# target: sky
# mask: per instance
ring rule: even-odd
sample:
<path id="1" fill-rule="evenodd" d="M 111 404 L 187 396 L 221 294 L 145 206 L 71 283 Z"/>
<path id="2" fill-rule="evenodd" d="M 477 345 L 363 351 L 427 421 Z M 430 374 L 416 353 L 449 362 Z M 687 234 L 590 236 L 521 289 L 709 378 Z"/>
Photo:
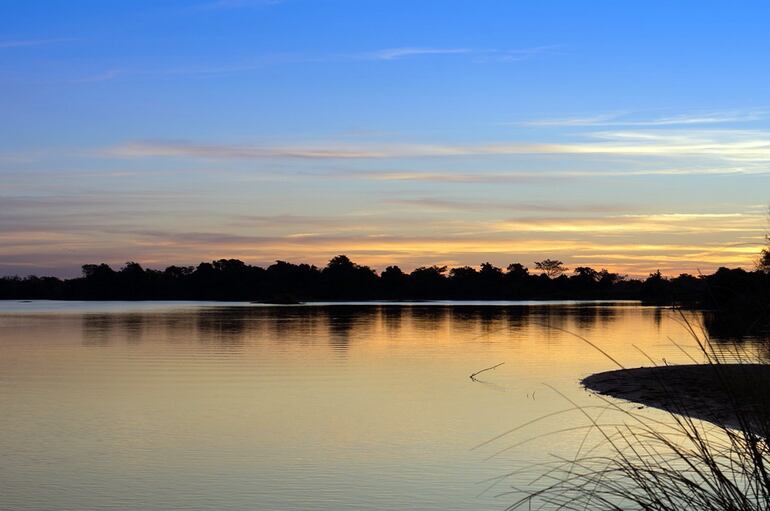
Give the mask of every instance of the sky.
<path id="1" fill-rule="evenodd" d="M 667 274 L 709 272 L 720 266 L 752 267 L 764 243 L 770 197 L 770 65 L 769 5 L 762 2 L 661 2 L 312 0 L 62 1 L 0 0 L 0 274 L 78 276 L 81 264 L 105 262 L 117 267 L 130 260 L 155 268 L 229 257 L 264 266 L 278 260 L 324 264 L 337 253 L 380 270 L 393 263 L 406 270 L 425 265 L 526 264 L 546 258 L 641 276 L 659 269 Z"/>

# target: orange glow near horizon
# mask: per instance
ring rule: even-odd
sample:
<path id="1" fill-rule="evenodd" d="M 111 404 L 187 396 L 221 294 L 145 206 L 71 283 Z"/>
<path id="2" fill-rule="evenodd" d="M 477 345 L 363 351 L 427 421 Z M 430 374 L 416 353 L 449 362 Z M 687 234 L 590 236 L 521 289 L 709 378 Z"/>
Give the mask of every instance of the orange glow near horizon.
<path id="1" fill-rule="evenodd" d="M 710 272 L 720 266 L 752 268 L 763 245 L 762 239 L 735 243 L 701 242 L 683 239 L 680 243 L 635 243 L 623 238 L 599 238 L 586 236 L 582 239 L 507 239 L 503 237 L 412 238 L 370 237 L 338 239 L 314 236 L 280 238 L 254 243 L 246 241 L 220 241 L 213 247 L 169 235 L 165 240 L 138 238 L 127 244 L 112 240 L 100 240 L 107 257 L 96 259 L 82 246 L 94 246 L 87 236 L 59 236 L 48 238 L 62 251 L 55 261 L 67 261 L 76 270 L 83 263 L 103 262 L 119 266 L 127 260 L 134 260 L 148 267 L 160 268 L 174 264 L 184 265 L 224 258 L 240 259 L 250 264 L 267 265 L 276 260 L 284 260 L 296 263 L 304 262 L 321 266 L 336 255 L 345 254 L 355 262 L 381 270 L 390 265 L 398 265 L 406 272 L 420 266 L 436 265 L 453 267 L 466 265 L 475 266 L 487 261 L 504 268 L 513 261 L 532 267 L 535 260 L 554 257 L 565 262 L 568 267 L 589 266 L 632 276 L 644 276 L 657 270 L 669 274 Z M 6 256 L 23 255 L 35 244 L 33 232 L 14 238 L 4 235 L 3 240 L 7 247 Z"/>

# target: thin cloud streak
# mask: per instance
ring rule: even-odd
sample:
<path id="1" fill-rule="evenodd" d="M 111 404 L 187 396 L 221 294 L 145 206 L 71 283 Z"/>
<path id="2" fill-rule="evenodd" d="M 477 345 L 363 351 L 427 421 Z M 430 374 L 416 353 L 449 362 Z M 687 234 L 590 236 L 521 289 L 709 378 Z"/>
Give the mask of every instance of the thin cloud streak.
<path id="1" fill-rule="evenodd" d="M 0 242 L 4 248 L 0 263 L 0 272 L 40 260 L 39 268 L 58 268 L 97 261 L 119 264 L 128 259 L 154 265 L 184 264 L 230 256 L 252 262 L 288 259 L 322 265 L 335 254 L 344 253 L 364 264 L 401 264 L 406 270 L 419 265 L 448 262 L 458 265 L 479 263 L 486 260 L 502 266 L 516 260 L 525 263 L 547 256 L 599 267 L 642 274 L 659 268 L 678 271 L 709 270 L 721 265 L 750 266 L 764 243 L 765 212 L 755 207 L 736 214 L 722 211 L 602 214 L 615 206 L 585 204 L 495 203 L 491 206 L 527 208 L 544 215 L 499 220 L 464 216 L 462 223 L 450 215 L 410 211 L 403 206 L 420 203 L 439 208 L 484 208 L 481 201 L 417 197 L 392 200 L 388 209 L 322 216 L 306 214 L 239 214 L 237 205 L 231 213 L 163 208 L 155 210 L 155 206 L 179 198 L 158 193 L 136 204 L 143 194 L 111 198 L 100 195 L 36 197 L 6 197 L 10 209 L 0 216 Z M 147 216 L 165 217 L 151 229 L 144 228 Z M 575 217 L 567 214 L 579 210 L 589 214 Z M 133 204 L 134 210 L 119 206 Z M 31 263 L 29 271 L 39 273 Z"/>
<path id="2" fill-rule="evenodd" d="M 395 48 L 379 50 L 374 52 L 368 53 L 357 54 L 357 58 L 368 60 L 395 60 L 413 56 L 436 55 L 447 55 L 466 54 L 472 51 L 465 48 L 431 48 L 409 47 L 403 47 L 401 48 Z"/>
<path id="3" fill-rule="evenodd" d="M 337 63 L 367 61 L 398 61 L 416 57 L 461 55 L 472 56 L 477 63 L 490 62 L 512 62 L 526 60 L 538 55 L 550 53 L 556 46 L 539 47 L 508 50 L 479 50 L 468 48 L 408 47 L 396 47 L 350 53 L 302 54 L 284 53 L 266 54 L 244 61 L 212 65 L 205 64 L 185 67 L 171 67 L 162 69 L 104 70 L 91 75 L 72 80 L 71 83 L 82 83 L 112 80 L 124 76 L 146 77 L 159 76 L 193 76 L 222 75 L 251 72 L 262 69 L 271 64 L 280 64 Z M 283 2 L 277 1 L 258 5 L 271 5 Z M 206 9 L 223 9 L 232 7 L 210 7 Z"/>
<path id="4" fill-rule="evenodd" d="M 128 258 L 146 264 L 190 264 L 222 257 L 234 257 L 250 262 L 280 259 L 324 265 L 334 254 L 345 253 L 358 262 L 379 267 L 395 263 L 409 270 L 417 266 L 450 260 L 460 264 L 478 264 L 486 259 L 500 266 L 515 261 L 529 264 L 547 254 L 560 258 L 569 264 L 573 261 L 614 270 L 633 268 L 636 274 L 645 274 L 661 267 L 683 271 L 707 270 L 722 265 L 750 265 L 762 243 L 742 245 L 680 242 L 676 243 L 550 239 L 437 236 L 432 237 L 380 236 L 318 236 L 314 235 L 269 237 L 228 234 L 217 232 L 182 232 L 158 230 L 125 231 L 111 236 L 94 232 L 64 233 L 49 230 L 32 233 L 0 233 L 0 239 L 7 248 L 0 260 L 0 268 L 24 261 L 38 261 L 40 266 L 75 265 L 90 261 L 105 261 L 112 264 L 120 264 Z M 46 251 L 54 246 L 58 252 Z"/>
<path id="5" fill-rule="evenodd" d="M 414 209 L 448 211 L 486 211 L 497 210 L 543 212 L 561 213 L 578 212 L 602 213 L 628 211 L 630 206 L 626 204 L 569 204 L 546 202 L 520 202 L 488 201 L 464 201 L 426 197 L 410 199 L 392 199 L 384 200 L 383 204 L 398 206 L 403 206 Z"/>
<path id="6" fill-rule="evenodd" d="M 499 232 L 530 233 L 570 233 L 588 235 L 608 234 L 620 236 L 669 233 L 678 235 L 693 234 L 713 235 L 719 233 L 754 233 L 762 231 L 764 218 L 761 214 L 687 213 L 660 213 L 662 214 L 632 215 L 622 215 L 603 217 L 555 217 L 537 218 L 533 217 L 507 220 L 493 224 L 493 228 Z"/>
<path id="7" fill-rule="evenodd" d="M 745 166 L 737 166 L 698 168 L 669 168 L 613 171 L 557 171 L 529 172 L 512 171 L 506 172 L 437 172 L 413 170 L 409 171 L 343 171 L 324 173 L 307 173 L 302 176 L 323 179 L 347 179 L 381 181 L 406 181 L 439 183 L 478 184 L 553 184 L 553 179 L 572 180 L 587 178 L 596 178 L 650 176 L 720 175 L 742 174 L 749 175 L 770 173 L 770 169 L 765 166 Z"/>
<path id="8" fill-rule="evenodd" d="M 538 126 L 557 126 L 561 127 L 584 126 L 605 126 L 612 121 L 618 118 L 619 114 L 599 114 L 599 115 L 580 117 L 575 117 L 557 118 L 533 120 L 499 123 L 505 125 Z"/>
<path id="9" fill-rule="evenodd" d="M 414 170 L 410 171 L 343 171 L 308 174 L 308 176 L 325 179 L 346 179 L 380 181 L 407 181 L 441 183 L 457 183 L 462 184 L 475 183 L 498 184 L 502 183 L 525 184 L 552 182 L 551 174 L 539 173 L 528 173 L 512 172 L 508 173 L 466 172 L 435 172 Z"/>
<path id="10" fill-rule="evenodd" d="M 660 117 L 646 120 L 642 119 L 626 119 L 626 114 L 620 113 L 603 114 L 591 116 L 531 120 L 527 121 L 506 124 L 515 124 L 525 126 L 551 126 L 555 127 L 604 126 L 633 126 L 640 127 L 671 126 L 685 126 L 692 125 L 738 123 L 758 121 L 766 118 L 769 110 L 758 110 L 745 112 L 713 112 L 698 114 L 686 114 Z"/>
<path id="11" fill-rule="evenodd" d="M 770 162 L 770 133 L 750 130 L 722 130 L 716 131 L 671 132 L 649 131 L 604 131 L 591 134 L 592 138 L 600 141 L 553 143 L 531 143 L 513 142 L 475 145 L 419 144 L 359 144 L 321 143 L 316 145 L 280 146 L 205 144 L 182 141 L 145 141 L 125 143 L 102 151 L 102 155 L 124 158 L 150 158 L 157 157 L 207 159 L 235 159 L 246 160 L 270 158 L 329 159 L 374 159 L 476 156 L 555 155 L 585 155 L 671 157 L 696 156 L 730 161 L 757 162 Z"/>
<path id="12" fill-rule="evenodd" d="M 545 55 L 561 53 L 563 45 L 544 45 L 535 47 L 517 49 L 499 50 L 481 50 L 474 52 L 475 56 L 475 62 L 482 63 L 495 63 L 493 62 L 504 63 L 511 62 L 511 63 L 524 61 L 540 55 Z"/>
<path id="13" fill-rule="evenodd" d="M 450 48 L 415 47 L 404 47 L 380 50 L 373 52 L 356 54 L 355 58 L 366 60 L 394 60 L 406 57 L 429 55 L 469 55 L 474 57 L 474 61 L 478 63 L 489 62 L 516 62 L 529 59 L 536 56 L 555 52 L 561 46 L 557 45 L 548 45 L 536 47 L 516 49 L 492 49 Z"/>

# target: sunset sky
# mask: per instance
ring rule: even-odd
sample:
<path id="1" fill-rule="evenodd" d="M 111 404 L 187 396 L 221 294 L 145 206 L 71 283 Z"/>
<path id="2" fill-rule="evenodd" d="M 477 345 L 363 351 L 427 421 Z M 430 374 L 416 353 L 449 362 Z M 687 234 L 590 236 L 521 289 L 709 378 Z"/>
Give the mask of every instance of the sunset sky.
<path id="1" fill-rule="evenodd" d="M 152 268 L 230 257 L 265 266 L 276 259 L 321 264 L 340 252 L 378 269 L 396 263 L 407 271 L 424 264 L 532 263 L 547 257 L 562 259 L 569 268 L 588 265 L 634 275 L 710 271 L 721 265 L 751 267 L 764 242 L 770 196 L 770 40 L 767 36 L 770 8 L 762 2 L 573 2 L 309 0 L 220 0 L 140 2 L 4 0 L 0 5 L 0 274 L 77 276 L 81 264 L 105 261 L 118 267 L 130 259 Z"/>

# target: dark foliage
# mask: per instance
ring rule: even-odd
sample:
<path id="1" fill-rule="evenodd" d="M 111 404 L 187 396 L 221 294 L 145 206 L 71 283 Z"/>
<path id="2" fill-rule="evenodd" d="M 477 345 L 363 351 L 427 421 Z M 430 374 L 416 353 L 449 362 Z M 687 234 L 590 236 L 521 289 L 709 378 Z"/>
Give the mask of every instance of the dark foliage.
<path id="1" fill-rule="evenodd" d="M 171 266 L 163 270 L 146 269 L 134 262 L 129 262 L 117 271 L 105 264 L 89 264 L 82 266 L 82 277 L 66 280 L 50 277 L 8 277 L 0 279 L 0 299 L 97 299 L 101 300 L 188 299 L 267 301 L 281 303 L 317 300 L 369 300 L 378 299 L 401 300 L 446 299 L 468 300 L 573 299 L 639 299 L 649 303 L 695 305 L 758 317 L 766 313 L 770 299 L 770 274 L 760 269 L 755 271 L 721 268 L 712 275 L 697 277 L 685 274 L 667 279 L 659 271 L 642 280 L 629 278 L 606 271 L 577 266 L 570 274 L 543 271 L 534 275 L 520 263 L 512 263 L 504 270 L 489 263 L 482 264 L 479 269 L 465 266 L 449 270 L 443 266 L 420 267 L 407 274 L 396 266 L 389 266 L 379 275 L 371 268 L 354 263 L 345 255 L 332 258 L 324 268 L 278 261 L 266 268 L 248 265 L 237 259 L 223 259 L 190 267 Z"/>
<path id="2" fill-rule="evenodd" d="M 766 364 L 748 363 L 754 357 L 736 345 L 729 353 L 715 348 L 707 339 L 701 337 L 683 313 L 681 319 L 705 359 L 703 363 L 686 366 L 659 366 L 626 370 L 615 360 L 622 370 L 594 375 L 584 380 L 584 385 L 597 393 L 596 405 L 582 406 L 553 387 L 548 386 L 572 406 L 542 418 L 570 413 L 582 414 L 586 424 L 555 432 L 579 431 L 582 438 L 575 450 L 564 455 L 554 454 L 552 460 L 487 480 L 490 489 L 515 475 L 520 481 L 530 469 L 534 474 L 528 485 L 518 483 L 501 496 L 515 495 L 516 500 L 506 509 L 619 510 L 661 511 L 700 510 L 768 510 L 770 499 L 770 404 L 767 390 L 770 385 L 770 373 Z M 636 400 L 643 406 L 630 406 L 605 396 L 623 397 L 623 385 L 627 388 L 644 388 L 645 392 L 636 397 L 625 395 L 624 399 Z M 495 443 L 509 433 L 531 427 L 542 427 L 538 418 L 481 444 L 477 448 Z M 667 412 L 666 420 L 646 412 L 644 404 Z M 544 439 L 553 434 L 547 431 L 529 438 L 526 442 Z M 613 374 L 604 387 L 595 383 Z M 509 446 L 497 450 L 497 454 L 513 449 Z M 601 351 L 597 345 L 583 338 L 591 346 Z"/>
<path id="3" fill-rule="evenodd" d="M 770 248 L 766 248 L 761 252 L 760 259 L 758 265 L 759 269 L 766 272 L 770 272 Z"/>

